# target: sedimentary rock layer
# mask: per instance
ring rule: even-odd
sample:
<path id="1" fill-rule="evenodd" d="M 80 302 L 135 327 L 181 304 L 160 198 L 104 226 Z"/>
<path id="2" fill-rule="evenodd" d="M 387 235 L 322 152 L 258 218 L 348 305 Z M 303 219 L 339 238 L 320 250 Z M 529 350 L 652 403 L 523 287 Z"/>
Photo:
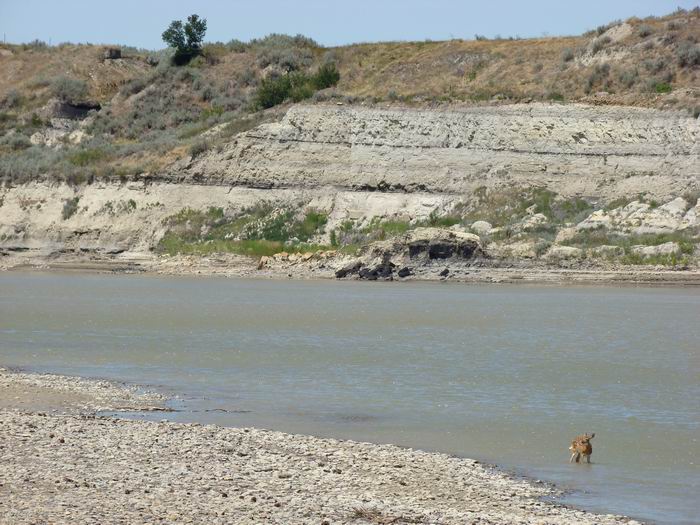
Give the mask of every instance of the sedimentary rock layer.
<path id="1" fill-rule="evenodd" d="M 479 186 L 542 184 L 561 194 L 610 197 L 631 192 L 647 192 L 662 197 L 697 186 L 700 172 L 697 120 L 675 113 L 636 108 L 530 104 L 445 111 L 324 106 L 293 106 L 280 123 L 266 124 L 241 135 L 227 147 L 178 166 L 170 175 L 176 179 L 240 186 L 269 188 L 330 186 L 356 190 L 452 193 L 469 193 Z"/>

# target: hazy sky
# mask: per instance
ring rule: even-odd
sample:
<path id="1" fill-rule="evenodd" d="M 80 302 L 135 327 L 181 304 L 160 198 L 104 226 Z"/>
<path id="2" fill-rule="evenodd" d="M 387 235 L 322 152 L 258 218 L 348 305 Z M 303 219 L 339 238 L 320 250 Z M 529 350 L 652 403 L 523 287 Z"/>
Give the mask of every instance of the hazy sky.
<path id="1" fill-rule="evenodd" d="M 302 33 L 325 45 L 384 40 L 412 40 L 461 38 L 470 39 L 477 33 L 489 36 L 530 36 L 578 34 L 615 19 L 667 14 L 678 7 L 691 8 L 699 6 L 700 0 L 377 0 L 194 0 L 0 0 L 0 31 L 10 43 L 26 42 L 37 38 L 54 44 L 64 42 L 116 43 L 154 49 L 165 47 L 159 36 L 171 21 L 195 13 L 208 19 L 207 41 L 227 41 L 233 38 L 244 40 L 274 32 L 293 34 Z"/>

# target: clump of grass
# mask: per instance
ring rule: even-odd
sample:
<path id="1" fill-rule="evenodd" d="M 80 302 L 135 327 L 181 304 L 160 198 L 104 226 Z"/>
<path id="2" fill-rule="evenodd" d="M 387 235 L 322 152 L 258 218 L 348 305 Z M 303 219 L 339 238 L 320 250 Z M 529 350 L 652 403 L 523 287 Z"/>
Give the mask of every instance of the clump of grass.
<path id="1" fill-rule="evenodd" d="M 354 222 L 349 220 L 342 223 L 340 228 L 341 234 L 341 245 L 349 244 L 356 245 L 363 245 L 376 240 L 383 240 L 400 235 L 408 231 L 412 226 L 409 221 L 397 220 L 384 220 L 380 217 L 373 217 L 371 221 L 361 229 L 356 231 Z"/>
<path id="2" fill-rule="evenodd" d="M 107 157 L 107 153 L 101 148 L 88 148 L 86 149 L 82 149 L 70 154 L 68 157 L 68 161 L 75 166 L 87 166 L 101 161 Z"/>
<path id="3" fill-rule="evenodd" d="M 599 87 L 607 88 L 608 84 L 610 70 L 610 66 L 607 62 L 602 64 L 596 64 L 587 79 L 585 89 L 587 93 L 590 93 L 594 88 Z"/>
<path id="4" fill-rule="evenodd" d="M 610 211 L 615 209 L 625 207 L 636 199 L 630 197 L 620 197 L 609 202 L 602 208 L 606 211 Z"/>
<path id="5" fill-rule="evenodd" d="M 638 27 L 637 32 L 638 36 L 642 38 L 644 38 L 652 34 L 653 32 L 653 28 L 647 24 L 643 24 Z"/>
<path id="6" fill-rule="evenodd" d="M 605 46 L 611 42 L 611 38 L 607 36 L 602 36 L 593 40 L 591 46 L 591 50 L 592 54 L 596 54 L 602 50 Z"/>
<path id="7" fill-rule="evenodd" d="M 204 153 L 209 150 L 209 143 L 204 140 L 200 140 L 191 145 L 189 149 L 189 153 L 193 158 L 198 156 Z"/>
<path id="8" fill-rule="evenodd" d="M 165 220 L 168 230 L 156 248 L 160 253 L 205 254 L 220 252 L 259 256 L 270 255 L 283 251 L 313 251 L 319 248 L 307 241 L 322 231 L 327 221 L 327 214 L 314 210 L 308 210 L 300 220 L 296 219 L 294 210 L 288 209 L 275 210 L 270 205 L 261 205 L 249 209 L 236 216 L 227 216 L 222 208 L 213 207 L 203 211 L 186 208 Z"/>
<path id="9" fill-rule="evenodd" d="M 635 67 L 630 69 L 626 69 L 621 71 L 618 75 L 619 80 L 626 88 L 630 88 L 638 81 L 639 77 L 639 72 Z"/>
<path id="10" fill-rule="evenodd" d="M 169 232 L 161 239 L 156 249 L 157 252 L 170 255 L 209 255 L 217 253 L 231 253 L 255 257 L 270 256 L 286 250 L 283 243 L 273 241 L 261 240 L 237 240 L 213 239 L 201 241 L 194 241 L 186 240 L 174 233 Z"/>
<path id="11" fill-rule="evenodd" d="M 432 211 L 425 223 L 427 226 L 434 227 L 448 228 L 454 225 L 462 223 L 462 218 L 458 216 L 452 215 L 446 215 L 440 216 L 436 211 Z"/>
<path id="12" fill-rule="evenodd" d="M 689 258 L 685 255 L 674 254 L 646 256 L 634 253 L 627 253 L 619 259 L 619 263 L 627 265 L 653 265 L 677 267 L 680 266 L 687 266 L 689 263 Z"/>
<path id="13" fill-rule="evenodd" d="M 692 255 L 695 251 L 695 246 L 700 241 L 700 237 L 695 233 L 687 231 L 657 234 L 639 234 L 625 235 L 615 232 L 611 232 L 604 228 L 581 230 L 572 238 L 562 242 L 562 244 L 584 248 L 588 248 L 608 245 L 620 247 L 629 258 L 634 258 L 640 256 L 632 251 L 632 247 L 640 245 L 649 246 L 656 246 L 670 242 L 678 243 L 682 255 Z"/>
<path id="14" fill-rule="evenodd" d="M 699 44 L 688 41 L 679 45 L 676 52 L 678 62 L 681 67 L 692 67 L 700 65 L 700 44 Z"/>
<path id="15" fill-rule="evenodd" d="M 665 82 L 656 82 L 653 87 L 655 92 L 661 94 L 669 93 L 672 91 L 672 87 L 669 83 Z"/>

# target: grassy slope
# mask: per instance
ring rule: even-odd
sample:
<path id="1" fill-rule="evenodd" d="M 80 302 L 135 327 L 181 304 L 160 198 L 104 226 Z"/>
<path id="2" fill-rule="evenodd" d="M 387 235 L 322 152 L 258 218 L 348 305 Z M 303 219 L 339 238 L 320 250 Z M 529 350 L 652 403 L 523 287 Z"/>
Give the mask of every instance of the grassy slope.
<path id="1" fill-rule="evenodd" d="M 425 101 L 439 100 L 478 100 L 495 95 L 502 95 L 516 99 L 546 99 L 554 93 L 560 94 L 567 100 L 584 100 L 592 90 L 606 90 L 616 95 L 615 102 L 664 107 L 669 101 L 650 93 L 648 79 L 671 83 L 674 91 L 689 89 L 698 93 L 698 69 L 679 66 L 677 49 L 686 42 L 696 42 L 700 33 L 700 12 L 693 11 L 660 18 L 632 19 L 613 27 L 608 36 L 612 39 L 600 38 L 603 27 L 582 36 L 511 40 L 397 42 L 358 44 L 330 49 L 332 56 L 338 62 L 342 77 L 337 91 L 345 95 L 385 99 L 393 94 Z M 108 101 L 126 81 L 147 74 L 150 67 L 145 63 L 145 53 L 125 53 L 127 59 L 119 62 L 101 60 L 101 47 L 88 45 L 69 45 L 47 48 L 5 45 L 14 55 L 0 57 L 0 100 L 12 89 L 31 90 L 39 81 L 61 75 L 85 79 L 89 84 L 92 97 L 102 102 Z M 216 82 L 235 77 L 251 68 L 257 76 L 255 51 L 234 52 L 215 48 L 217 64 L 201 68 L 209 81 Z M 610 63 L 610 76 L 589 86 L 588 80 L 595 71 L 595 65 Z M 638 76 L 621 79 L 619 73 L 637 69 Z M 321 58 L 324 50 L 315 51 L 315 62 Z M 679 102 L 677 95 L 670 105 Z M 571 52 L 574 58 L 564 60 Z"/>
<path id="2" fill-rule="evenodd" d="M 559 100 L 691 109 L 700 104 L 698 68 L 680 66 L 678 57 L 679 49 L 689 41 L 696 42 L 700 33 L 700 15 L 694 12 L 686 15 L 673 15 L 660 19 L 631 19 L 605 33 L 602 28 L 584 36 L 517 40 L 461 41 L 368 44 L 345 47 L 337 50 L 343 75 L 339 89 L 351 95 L 388 97 L 392 94 L 408 101 L 474 101 L 489 100 L 494 97 L 514 100 Z M 660 97 L 655 88 L 658 83 L 671 84 L 672 94 Z M 606 91 L 611 95 L 604 98 L 594 96 L 599 91 Z"/>

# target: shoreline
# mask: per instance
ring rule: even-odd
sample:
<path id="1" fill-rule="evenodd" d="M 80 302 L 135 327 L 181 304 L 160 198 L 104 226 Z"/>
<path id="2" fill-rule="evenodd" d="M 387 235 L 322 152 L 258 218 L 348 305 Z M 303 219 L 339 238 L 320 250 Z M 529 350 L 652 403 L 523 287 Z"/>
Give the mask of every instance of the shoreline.
<path id="1" fill-rule="evenodd" d="M 0 441 L 3 460 L 0 464 L 0 510 L 8 524 L 40 522 L 65 523 L 148 523 L 160 519 L 172 523 L 206 522 L 215 523 L 263 522 L 270 523 L 522 523 L 531 520 L 549 523 L 641 523 L 626 517 L 593 513 L 562 505 L 552 500 L 564 492 L 551 485 L 515 476 L 474 460 L 396 446 L 299 435 L 260 429 L 223 427 L 193 423 L 155 422 L 100 415 L 104 411 L 167 409 L 166 396 L 126 384 L 48 374 L 35 374 L 0 368 Z"/>
<path id="2" fill-rule="evenodd" d="M 237 255 L 223 254 L 209 257 L 190 256 L 123 258 L 92 259 L 88 258 L 44 259 L 30 259 L 10 261 L 0 259 L 0 272 L 27 272 L 129 274 L 160 276 L 193 276 L 272 280 L 325 280 L 347 282 L 361 280 L 354 278 L 337 279 L 333 267 L 314 267 L 308 263 L 280 264 L 259 269 L 257 259 Z M 700 287 L 700 269 L 672 270 L 659 267 L 602 267 L 570 268 L 522 265 L 480 267 L 463 264 L 451 264 L 447 261 L 432 268 L 426 268 L 407 278 L 394 279 L 394 282 L 445 282 L 465 284 L 517 284 L 567 286 L 571 285 Z M 451 273 L 446 277 L 439 275 L 439 269 L 450 266 Z"/>

